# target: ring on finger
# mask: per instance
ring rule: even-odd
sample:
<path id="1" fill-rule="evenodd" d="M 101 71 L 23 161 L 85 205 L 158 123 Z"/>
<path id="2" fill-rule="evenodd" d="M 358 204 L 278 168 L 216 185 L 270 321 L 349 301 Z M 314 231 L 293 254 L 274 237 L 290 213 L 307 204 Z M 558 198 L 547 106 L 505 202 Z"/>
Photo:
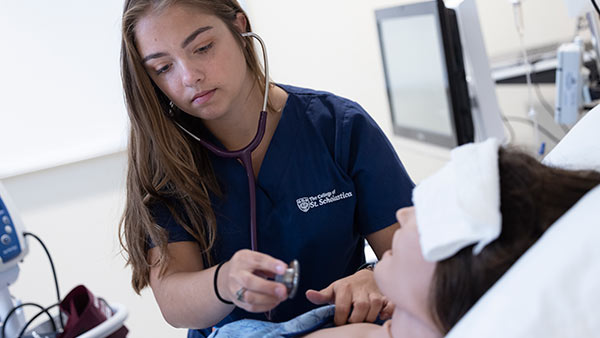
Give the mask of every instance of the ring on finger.
<path id="1" fill-rule="evenodd" d="M 247 290 L 245 287 L 241 287 L 236 293 L 237 300 L 241 302 L 245 302 L 244 299 L 244 295 Z"/>

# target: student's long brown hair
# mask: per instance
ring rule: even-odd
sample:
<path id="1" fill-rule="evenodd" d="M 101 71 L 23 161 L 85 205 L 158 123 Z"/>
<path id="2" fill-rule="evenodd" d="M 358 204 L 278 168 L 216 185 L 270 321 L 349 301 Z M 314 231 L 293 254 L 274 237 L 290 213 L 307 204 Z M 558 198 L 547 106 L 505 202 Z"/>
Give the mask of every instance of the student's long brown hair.
<path id="1" fill-rule="evenodd" d="M 137 293 L 148 285 L 151 265 L 146 259 L 149 241 L 155 244 L 160 253 L 158 261 L 153 263 L 160 267 L 161 275 L 165 271 L 169 258 L 167 252 L 168 237 L 166 231 L 155 223 L 149 209 L 154 203 L 165 203 L 175 218 L 198 242 L 204 262 L 210 266 L 213 262 L 210 251 L 215 241 L 216 223 L 209 193 L 220 197 L 220 190 L 205 149 L 177 128 L 168 115 L 173 112 L 169 105 L 169 100 L 156 86 L 146 72 L 135 44 L 135 28 L 140 19 L 146 15 L 162 11 L 174 5 L 183 5 L 198 8 L 219 18 L 224 22 L 243 51 L 248 69 L 255 77 L 255 84 L 263 91 L 265 78 L 252 42 L 244 43 L 234 23 L 237 13 L 245 14 L 236 0 L 126 0 L 122 20 L 121 73 L 127 109 L 131 125 L 128 148 L 128 163 L 126 205 L 119 227 L 119 239 L 126 254 L 127 262 L 132 268 L 132 286 Z M 245 31 L 251 31 L 249 20 Z M 176 110 L 174 115 L 186 114 Z M 183 214 L 175 211 L 180 207 Z"/>
<path id="2" fill-rule="evenodd" d="M 464 248 L 451 258 L 437 263 L 432 282 L 429 304 L 433 317 L 441 331 L 446 334 L 478 300 L 551 225 L 584 195 L 600 183 L 600 173 L 593 171 L 571 171 L 545 166 L 530 156 L 518 151 L 500 149 L 499 154 L 499 164 L 501 199 L 502 229 L 500 237 L 485 247 L 479 255 L 473 256 L 472 246 Z"/>

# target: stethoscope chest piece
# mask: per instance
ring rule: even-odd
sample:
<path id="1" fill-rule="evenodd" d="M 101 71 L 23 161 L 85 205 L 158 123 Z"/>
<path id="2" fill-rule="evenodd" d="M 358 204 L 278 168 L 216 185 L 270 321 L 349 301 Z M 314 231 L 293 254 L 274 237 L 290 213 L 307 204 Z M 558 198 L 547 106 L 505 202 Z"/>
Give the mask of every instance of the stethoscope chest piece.
<path id="1" fill-rule="evenodd" d="M 297 260 L 293 260 L 289 265 L 289 266 L 283 274 L 275 276 L 275 281 L 283 284 L 286 286 L 288 294 L 288 299 L 292 299 L 295 295 L 298 289 L 300 270 L 299 263 Z"/>

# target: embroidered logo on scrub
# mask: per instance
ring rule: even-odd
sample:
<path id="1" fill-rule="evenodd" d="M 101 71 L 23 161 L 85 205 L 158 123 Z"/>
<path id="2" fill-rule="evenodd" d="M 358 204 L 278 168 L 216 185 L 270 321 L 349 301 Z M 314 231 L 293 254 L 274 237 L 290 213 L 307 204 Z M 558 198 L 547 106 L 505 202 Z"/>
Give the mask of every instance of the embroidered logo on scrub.
<path id="1" fill-rule="evenodd" d="M 353 196 L 352 192 L 343 192 L 336 194 L 335 188 L 334 190 L 319 194 L 315 196 L 303 197 L 296 200 L 297 205 L 300 210 L 307 213 L 310 209 L 314 208 L 331 203 L 348 198 Z"/>

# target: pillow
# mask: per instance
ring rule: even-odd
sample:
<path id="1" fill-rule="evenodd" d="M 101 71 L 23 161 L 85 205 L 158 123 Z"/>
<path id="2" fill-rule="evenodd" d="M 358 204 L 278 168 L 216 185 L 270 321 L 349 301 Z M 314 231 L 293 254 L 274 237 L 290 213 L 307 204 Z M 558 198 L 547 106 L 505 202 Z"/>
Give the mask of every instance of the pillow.
<path id="1" fill-rule="evenodd" d="M 571 209 L 555 222 L 535 244 L 524 254 L 451 330 L 446 337 L 529 337 L 592 337 L 600 334 L 600 214 L 600 187 L 596 187 L 576 203 Z"/>
<path id="2" fill-rule="evenodd" d="M 600 238 L 600 186 L 588 193 L 550 227 L 542 237 L 524 254 L 448 333 L 447 337 L 596 337 L 600 331 Z M 585 115 L 544 159 L 543 164 L 571 169 L 587 169 L 600 170 L 600 105 Z"/>
<path id="3" fill-rule="evenodd" d="M 557 166 L 569 169 L 591 169 L 600 171 L 600 106 L 597 106 L 589 112 L 580 120 L 548 155 L 544 158 L 543 163 L 552 166 Z"/>

